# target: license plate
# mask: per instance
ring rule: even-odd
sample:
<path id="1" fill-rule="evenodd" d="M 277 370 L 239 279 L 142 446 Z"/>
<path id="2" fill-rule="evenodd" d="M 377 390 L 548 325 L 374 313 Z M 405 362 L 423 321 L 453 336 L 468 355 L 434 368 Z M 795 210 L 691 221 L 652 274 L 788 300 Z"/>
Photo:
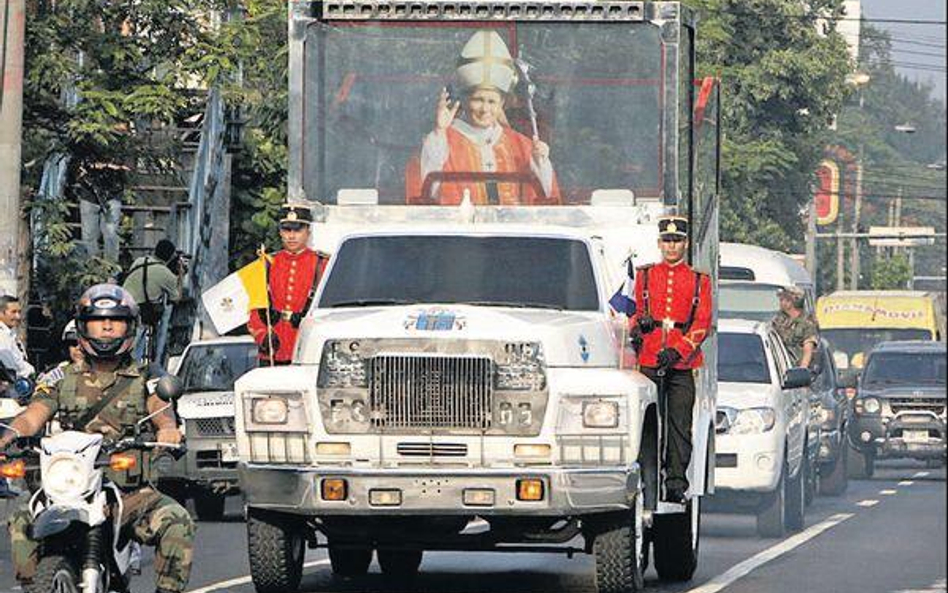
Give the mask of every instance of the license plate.
<path id="1" fill-rule="evenodd" d="M 928 438 L 928 431 L 924 430 L 903 430 L 903 441 L 908 443 L 912 443 L 927 442 Z"/>
<path id="2" fill-rule="evenodd" d="M 223 462 L 234 462 L 238 461 L 238 451 L 236 443 L 226 443 L 221 446 L 221 458 Z"/>

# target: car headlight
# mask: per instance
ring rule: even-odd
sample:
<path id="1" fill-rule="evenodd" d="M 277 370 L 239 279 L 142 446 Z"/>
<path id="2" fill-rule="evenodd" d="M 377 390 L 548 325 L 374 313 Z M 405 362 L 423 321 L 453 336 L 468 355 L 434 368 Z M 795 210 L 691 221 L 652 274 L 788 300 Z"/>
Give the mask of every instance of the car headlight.
<path id="1" fill-rule="evenodd" d="M 734 422 L 729 431 L 732 434 L 755 434 L 764 433 L 774 428 L 776 416 L 774 410 L 768 407 L 759 407 L 744 409 L 739 411 Z"/>
<path id="2" fill-rule="evenodd" d="M 857 408 L 861 406 L 861 411 L 867 414 L 878 414 L 881 410 L 881 404 L 878 399 L 871 397 L 867 397 L 857 402 Z"/>
<path id="3" fill-rule="evenodd" d="M 365 388 L 368 384 L 368 376 L 367 363 L 361 353 L 360 343 L 356 340 L 337 340 L 325 342 L 319 371 L 318 386 L 322 388 Z"/>
<path id="4" fill-rule="evenodd" d="M 88 476 L 83 464 L 79 459 L 71 456 L 55 458 L 50 462 L 42 476 L 42 483 L 44 489 L 50 497 L 72 499 L 81 497 L 85 490 L 88 483 Z"/>
<path id="5" fill-rule="evenodd" d="M 255 424 L 286 424 L 288 420 L 289 410 L 287 400 L 282 397 L 274 396 L 274 397 L 254 399 L 252 403 L 252 419 Z"/>
<path id="6" fill-rule="evenodd" d="M 617 428 L 619 424 L 619 407 L 618 402 L 612 401 L 592 401 L 583 403 L 583 426 L 586 428 Z"/>
<path id="7" fill-rule="evenodd" d="M 542 391 L 545 387 L 544 359 L 540 343 L 532 342 L 526 343 L 511 343 L 505 344 L 503 355 L 497 359 L 495 382 L 497 390 Z"/>

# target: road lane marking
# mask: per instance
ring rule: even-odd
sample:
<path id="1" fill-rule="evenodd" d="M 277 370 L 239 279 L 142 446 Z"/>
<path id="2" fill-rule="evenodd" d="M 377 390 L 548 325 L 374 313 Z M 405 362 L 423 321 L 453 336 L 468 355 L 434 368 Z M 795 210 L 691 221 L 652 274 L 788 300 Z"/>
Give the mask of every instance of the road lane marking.
<path id="1" fill-rule="evenodd" d="M 920 471 L 911 476 L 914 478 L 922 478 L 926 477 L 930 475 L 929 472 L 925 471 Z"/>
<path id="2" fill-rule="evenodd" d="M 946 579 L 942 578 L 926 588 L 922 589 L 903 589 L 896 592 L 897 593 L 943 593 L 948 585 Z"/>
<path id="3" fill-rule="evenodd" d="M 894 495 L 898 493 L 898 491 L 894 489 L 884 489 L 879 492 L 879 494 L 884 495 Z"/>
<path id="4" fill-rule="evenodd" d="M 914 481 L 910 480 L 903 480 L 898 483 L 899 486 L 910 486 L 914 484 Z"/>
<path id="5" fill-rule="evenodd" d="M 868 508 L 874 506 L 879 503 L 879 501 L 874 499 L 866 499 L 868 500 L 864 500 L 857 503 L 857 506 L 864 507 Z"/>
<path id="6" fill-rule="evenodd" d="M 249 576 L 245 576 L 223 581 L 216 582 L 197 589 L 190 590 L 188 593 L 210 593 L 216 591 L 226 590 L 232 587 L 250 583 L 253 579 Z M 319 566 L 329 565 L 330 561 L 326 559 L 304 563 L 303 568 L 311 568 Z"/>
<path id="7" fill-rule="evenodd" d="M 738 564 L 702 585 L 687 591 L 686 593 L 717 593 L 757 568 L 796 548 L 831 528 L 853 517 L 855 513 L 843 513 L 832 516 L 823 522 L 814 525 L 804 531 L 789 538 L 765 550 Z"/>

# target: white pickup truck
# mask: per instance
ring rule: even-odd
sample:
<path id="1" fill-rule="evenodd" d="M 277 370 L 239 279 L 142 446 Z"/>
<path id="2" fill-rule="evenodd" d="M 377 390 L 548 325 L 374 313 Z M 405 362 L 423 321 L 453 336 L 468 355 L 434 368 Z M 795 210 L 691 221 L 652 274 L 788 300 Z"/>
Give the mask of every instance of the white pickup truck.
<path id="1" fill-rule="evenodd" d="M 697 561 L 699 497 L 704 491 L 713 419 L 713 389 L 699 379 L 689 504 L 660 503 L 659 472 L 660 428 L 654 384 L 637 371 L 623 367 L 625 318 L 612 312 L 607 301 L 620 282 L 608 262 L 605 236 L 632 236 L 614 221 L 612 230 L 507 224 L 406 224 L 360 231 L 341 223 L 316 226 L 316 237 L 333 255 L 312 310 L 303 322 L 293 366 L 253 370 L 236 381 L 236 416 L 240 480 L 247 499 L 250 563 L 257 590 L 294 589 L 298 583 L 303 542 L 328 547 L 334 573 L 351 576 L 366 573 L 375 549 L 383 572 L 398 578 L 416 573 L 425 550 L 503 550 L 515 545 L 529 550 L 594 553 L 601 591 L 633 591 L 645 567 L 647 542 L 652 541 L 658 573 L 668 579 L 689 579 Z M 643 250 L 655 245 L 654 223 L 646 222 L 637 235 Z M 647 208 L 629 221 L 601 211 L 599 216 L 638 225 Z M 490 529 L 469 533 L 476 519 L 485 520 Z"/>

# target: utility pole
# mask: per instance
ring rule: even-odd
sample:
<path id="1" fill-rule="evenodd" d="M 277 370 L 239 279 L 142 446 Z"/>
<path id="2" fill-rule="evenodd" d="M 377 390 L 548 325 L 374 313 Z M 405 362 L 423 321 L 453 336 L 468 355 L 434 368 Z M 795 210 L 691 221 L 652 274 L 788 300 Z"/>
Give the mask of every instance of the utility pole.
<path id="1" fill-rule="evenodd" d="M 860 140 L 858 155 L 856 180 L 854 202 L 854 214 L 852 228 L 852 233 L 858 233 L 861 209 L 864 162 L 864 144 Z M 858 290 L 859 286 L 860 268 L 860 252 L 857 239 L 853 238 L 851 242 L 851 280 L 850 284 L 851 290 Z"/>
<path id="2" fill-rule="evenodd" d="M 20 173 L 25 21 L 25 0 L 0 0 L 0 47 L 2 51 L 0 58 L 0 102 L 0 292 L 17 295 L 20 287 L 18 280 L 18 244 L 20 236 Z"/>
<path id="3" fill-rule="evenodd" d="M 836 256 L 836 290 L 841 291 L 845 289 L 845 273 L 844 250 L 844 242 L 841 236 L 843 227 L 843 210 L 840 206 L 838 217 L 836 223 L 836 247 L 837 251 Z"/>
<path id="4" fill-rule="evenodd" d="M 816 202 L 814 197 L 810 197 L 809 203 L 807 223 L 806 244 L 806 265 L 811 277 L 815 280 L 819 277 L 817 269 L 818 264 L 817 257 L 817 242 L 816 238 L 817 228 L 817 221 Z"/>

